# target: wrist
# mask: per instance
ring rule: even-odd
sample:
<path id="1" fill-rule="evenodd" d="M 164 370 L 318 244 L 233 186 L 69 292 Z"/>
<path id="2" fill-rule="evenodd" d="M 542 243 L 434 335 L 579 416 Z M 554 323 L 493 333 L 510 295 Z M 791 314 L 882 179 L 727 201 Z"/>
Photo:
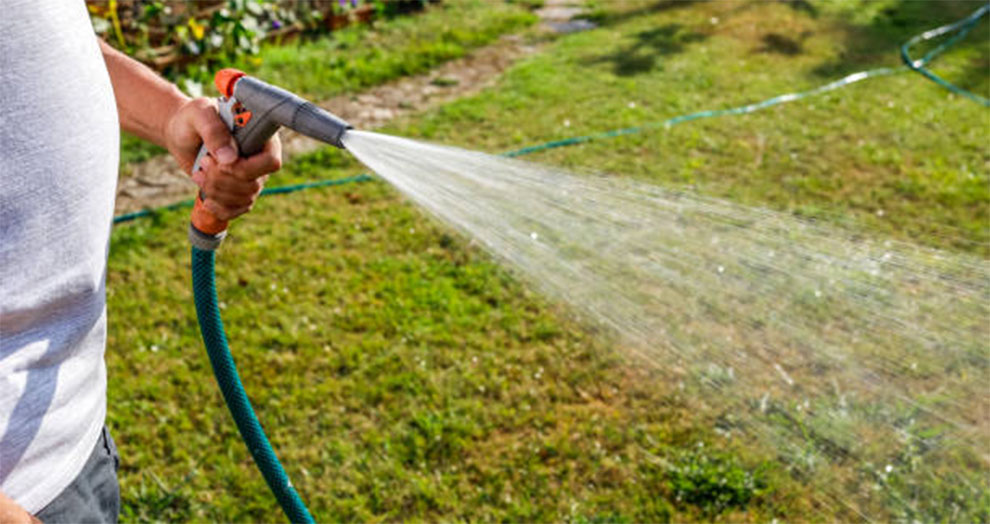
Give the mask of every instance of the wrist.
<path id="1" fill-rule="evenodd" d="M 164 117 L 160 123 L 157 132 L 159 138 L 159 145 L 170 148 L 169 140 L 173 131 L 172 127 L 177 117 L 185 106 L 194 100 L 183 93 L 174 85 L 170 85 L 171 91 L 168 95 L 164 97 L 163 103 L 165 110 L 163 111 Z"/>

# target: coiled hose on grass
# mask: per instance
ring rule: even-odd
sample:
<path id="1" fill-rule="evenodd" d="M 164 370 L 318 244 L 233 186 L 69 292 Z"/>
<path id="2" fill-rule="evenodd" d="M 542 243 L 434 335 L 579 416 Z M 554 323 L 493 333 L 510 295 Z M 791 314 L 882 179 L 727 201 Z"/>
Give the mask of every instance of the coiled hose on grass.
<path id="1" fill-rule="evenodd" d="M 244 441 L 262 474 L 289 520 L 295 523 L 313 523 L 313 518 L 298 494 L 276 456 L 255 414 L 240 379 L 229 348 L 219 310 L 215 281 L 215 252 L 192 247 L 192 274 L 195 304 L 201 332 L 215 376 L 224 398 Z M 594 140 L 617 137 L 703 118 L 745 114 L 846 86 L 864 79 L 886 75 L 910 69 L 920 73 L 943 87 L 989 107 L 990 101 L 951 84 L 925 68 L 932 59 L 962 39 L 990 9 L 990 4 L 986 4 L 965 19 L 923 33 L 912 38 L 901 47 L 901 55 L 905 65 L 900 68 L 880 68 L 859 72 L 811 90 L 781 95 L 756 103 L 733 108 L 688 114 L 637 127 L 614 130 L 545 143 L 508 152 L 502 155 L 514 157 L 554 148 L 576 145 Z M 367 174 L 344 179 L 314 182 L 264 190 L 263 194 L 288 193 L 304 189 L 372 180 Z M 908 51 L 914 44 L 954 31 L 955 35 L 917 60 L 911 60 Z M 153 214 L 149 209 L 115 217 L 114 224 Z M 171 208 L 192 205 L 192 200 L 167 207 Z"/>

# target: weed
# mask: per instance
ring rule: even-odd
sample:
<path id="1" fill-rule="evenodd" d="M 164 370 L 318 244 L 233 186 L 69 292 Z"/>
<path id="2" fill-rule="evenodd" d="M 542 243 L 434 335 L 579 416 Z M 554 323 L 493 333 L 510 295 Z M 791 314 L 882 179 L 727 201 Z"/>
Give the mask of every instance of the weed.
<path id="1" fill-rule="evenodd" d="M 744 508 L 768 489 L 767 483 L 763 472 L 768 466 L 764 464 L 754 469 L 747 469 L 740 465 L 737 458 L 726 453 L 707 449 L 700 443 L 694 448 L 678 452 L 668 474 L 668 484 L 676 502 L 696 506 L 708 519 L 731 508 Z"/>

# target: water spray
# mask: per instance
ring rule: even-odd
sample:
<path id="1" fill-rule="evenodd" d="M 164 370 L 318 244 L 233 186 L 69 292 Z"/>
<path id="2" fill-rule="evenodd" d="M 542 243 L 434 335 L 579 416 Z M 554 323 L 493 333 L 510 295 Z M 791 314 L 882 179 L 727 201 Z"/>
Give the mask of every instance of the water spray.
<path id="1" fill-rule="evenodd" d="M 215 283 L 214 252 L 221 244 L 226 234 L 228 223 L 215 217 L 204 205 L 205 196 L 201 190 L 195 201 L 189 228 L 189 239 L 192 246 L 192 269 L 194 296 L 200 328 L 216 379 L 239 431 L 259 469 L 289 520 L 293 522 L 315 522 L 281 465 L 256 416 L 242 384 L 229 349 L 220 315 Z M 234 69 L 224 69 L 216 73 L 215 84 L 221 95 L 218 106 L 219 113 L 238 145 L 240 155 L 246 157 L 260 152 L 268 140 L 283 126 L 315 139 L 343 148 L 342 139 L 350 124 L 290 92 L 268 84 Z M 208 154 L 205 145 L 199 151 L 192 172 L 199 169 L 201 159 Z"/>
<path id="2" fill-rule="evenodd" d="M 788 215 L 610 177 L 576 176 L 564 171 L 494 156 L 349 129 L 351 125 L 293 94 L 228 68 L 216 75 L 220 114 L 245 156 L 256 154 L 281 125 L 351 152 L 409 198 L 522 272 L 521 276 L 553 298 L 569 303 L 583 317 L 611 331 L 644 361 L 662 362 L 672 383 L 694 376 L 689 392 L 725 409 L 719 414 L 719 431 L 742 433 L 775 447 L 794 475 L 822 478 L 830 496 L 865 519 L 880 496 L 912 513 L 926 503 L 924 489 L 935 477 L 979 492 L 990 432 L 984 379 L 990 366 L 986 346 L 990 272 L 985 261 L 901 243 L 856 239 L 841 230 L 800 221 Z M 215 288 L 214 257 L 228 226 L 204 208 L 202 192 L 195 200 L 190 229 L 195 300 L 202 334 L 223 396 L 258 467 L 291 522 L 314 521 L 278 461 L 252 409 L 227 346 Z M 970 30 L 990 9 L 986 5 L 965 20 L 925 33 L 905 45 L 955 30 L 958 36 L 901 69 L 882 68 L 857 73 L 810 91 L 786 94 L 755 104 L 676 117 L 661 123 L 552 142 L 508 153 L 514 156 L 716 116 L 744 114 L 909 68 L 924 74 L 924 65 Z M 868 477 L 880 495 L 842 489 L 849 480 L 839 466 L 848 459 L 863 464 L 859 482 Z M 281 192 L 342 182 L 327 181 L 266 191 Z"/>

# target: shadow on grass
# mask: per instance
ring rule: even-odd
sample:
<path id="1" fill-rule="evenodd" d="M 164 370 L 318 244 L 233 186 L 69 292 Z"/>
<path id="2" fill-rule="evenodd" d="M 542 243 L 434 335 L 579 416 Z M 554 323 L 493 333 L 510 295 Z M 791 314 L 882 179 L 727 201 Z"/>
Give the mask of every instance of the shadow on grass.
<path id="1" fill-rule="evenodd" d="M 968 61 L 965 69 L 955 74 L 944 76 L 947 80 L 962 88 L 987 98 L 990 93 L 990 49 L 986 44 L 984 39 L 984 44 L 980 48 L 982 52 Z M 984 21 L 982 31 L 983 36 L 987 34 L 986 22 Z M 980 31 L 980 29 L 974 29 L 974 31 Z"/>
<path id="2" fill-rule="evenodd" d="M 777 33 L 772 32 L 764 35 L 761 40 L 763 45 L 756 50 L 758 53 L 769 53 L 793 56 L 803 53 L 803 41 L 811 34 L 808 32 L 802 33 L 798 38 L 794 38 Z"/>
<path id="3" fill-rule="evenodd" d="M 683 52 L 688 44 L 702 41 L 709 37 L 701 33 L 684 31 L 682 24 L 668 24 L 660 27 L 639 32 L 634 37 L 635 41 L 630 45 L 620 48 L 614 52 L 592 58 L 586 61 L 590 64 L 611 63 L 615 74 L 622 76 L 630 76 L 648 72 L 657 68 L 659 58 Z"/>
<path id="4" fill-rule="evenodd" d="M 812 3 L 806 0 L 779 0 L 796 11 L 804 12 L 813 18 L 817 18 L 819 11 Z"/>
<path id="5" fill-rule="evenodd" d="M 980 7 L 980 3 L 960 0 L 930 1 L 899 0 L 881 9 L 866 23 L 858 24 L 847 21 L 847 17 L 836 17 L 836 21 L 845 35 L 842 44 L 844 49 L 837 58 L 824 62 L 813 70 L 814 75 L 824 77 L 834 77 L 890 62 L 890 58 L 899 55 L 899 47 L 913 36 L 936 27 L 962 19 Z M 987 22 L 983 20 L 968 37 L 956 45 L 957 50 L 967 49 L 977 51 L 982 58 L 972 61 L 973 67 L 954 78 L 961 86 L 968 89 L 983 85 L 985 91 L 990 50 L 986 44 Z M 919 57 L 930 47 L 923 44 L 913 53 Z"/>
<path id="6" fill-rule="evenodd" d="M 647 15 L 688 7 L 696 3 L 699 0 L 661 0 L 642 7 L 625 11 L 611 12 L 607 12 L 600 10 L 590 13 L 583 17 L 591 21 L 600 26 L 605 26 L 619 24 L 632 19 Z"/>

